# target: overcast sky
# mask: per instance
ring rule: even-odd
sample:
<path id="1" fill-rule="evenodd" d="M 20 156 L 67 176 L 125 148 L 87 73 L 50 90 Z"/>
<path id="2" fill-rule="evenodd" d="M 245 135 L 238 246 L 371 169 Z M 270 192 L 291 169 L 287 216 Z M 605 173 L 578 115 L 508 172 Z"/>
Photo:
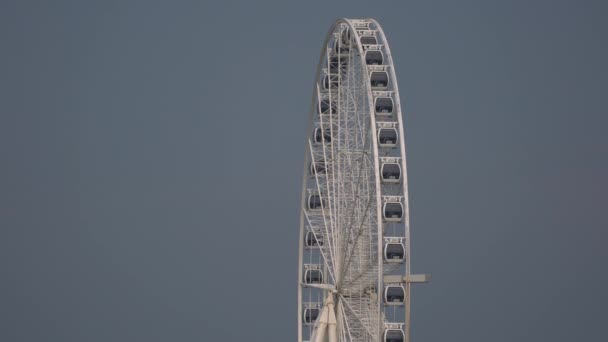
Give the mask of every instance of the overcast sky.
<path id="1" fill-rule="evenodd" d="M 337 17 L 376 17 L 390 40 L 403 101 L 411 197 L 413 272 L 433 274 L 433 283 L 413 289 L 412 342 L 606 341 L 608 317 L 608 217 L 608 104 L 608 5 L 603 1 L 239 1 L 4 1 L 0 3 L 0 341 L 98 342 L 121 341 L 294 341 L 296 337 L 297 244 L 300 188 L 307 120 L 317 60 L 326 32 Z"/>

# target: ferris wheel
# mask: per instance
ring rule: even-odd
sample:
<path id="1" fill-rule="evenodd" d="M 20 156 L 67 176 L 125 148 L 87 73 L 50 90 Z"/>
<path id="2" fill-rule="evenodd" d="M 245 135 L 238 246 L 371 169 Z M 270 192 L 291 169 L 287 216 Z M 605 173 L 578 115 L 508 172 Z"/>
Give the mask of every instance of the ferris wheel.
<path id="1" fill-rule="evenodd" d="M 322 49 L 313 93 L 307 139 L 301 201 L 298 286 L 298 342 L 360 342 L 409 342 L 410 322 L 411 284 L 428 281 L 428 276 L 411 274 L 410 236 L 404 129 L 396 77 L 388 42 L 379 24 L 374 19 L 338 19 L 331 28 Z"/>

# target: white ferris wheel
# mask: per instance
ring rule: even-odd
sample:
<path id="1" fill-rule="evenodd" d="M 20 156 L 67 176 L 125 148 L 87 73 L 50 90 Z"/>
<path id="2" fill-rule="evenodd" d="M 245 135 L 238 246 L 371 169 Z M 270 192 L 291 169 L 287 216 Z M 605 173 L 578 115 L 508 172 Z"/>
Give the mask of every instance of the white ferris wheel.
<path id="1" fill-rule="evenodd" d="M 404 131 L 397 81 L 388 42 L 379 24 L 374 19 L 338 19 L 327 35 L 320 57 L 311 108 L 302 185 L 302 201 L 300 227 L 298 288 L 298 342 L 360 342 L 409 342 L 410 322 L 411 283 L 427 282 L 428 276 L 411 274 L 409 211 Z"/>

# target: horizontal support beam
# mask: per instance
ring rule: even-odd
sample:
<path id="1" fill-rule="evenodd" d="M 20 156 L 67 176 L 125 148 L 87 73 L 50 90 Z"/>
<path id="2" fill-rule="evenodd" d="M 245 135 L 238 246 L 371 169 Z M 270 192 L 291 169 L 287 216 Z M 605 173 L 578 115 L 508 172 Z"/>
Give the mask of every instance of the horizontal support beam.
<path id="1" fill-rule="evenodd" d="M 431 276 L 426 274 L 412 274 L 404 276 L 396 275 L 388 275 L 384 276 L 384 283 L 426 283 L 430 282 Z"/>
<path id="2" fill-rule="evenodd" d="M 311 284 L 301 283 L 302 286 L 305 287 L 315 288 L 328 291 L 335 292 L 335 286 L 328 284 Z"/>

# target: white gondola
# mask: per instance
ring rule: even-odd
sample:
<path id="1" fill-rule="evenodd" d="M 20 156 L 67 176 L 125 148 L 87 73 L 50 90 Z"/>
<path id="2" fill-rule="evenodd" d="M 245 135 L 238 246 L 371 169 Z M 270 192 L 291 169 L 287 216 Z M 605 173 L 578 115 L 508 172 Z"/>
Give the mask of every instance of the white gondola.
<path id="1" fill-rule="evenodd" d="M 405 338 L 405 336 L 402 324 L 392 323 L 386 323 L 385 326 L 384 338 L 384 342 L 404 342 Z"/>
<path id="2" fill-rule="evenodd" d="M 336 39 L 334 43 L 333 50 L 336 54 L 344 54 L 349 52 L 351 46 L 352 38 L 352 34 L 351 30 L 347 27 L 344 27 L 340 32 L 338 38 L 339 39 Z"/>
<path id="3" fill-rule="evenodd" d="M 360 43 L 363 45 L 376 45 L 377 43 L 377 38 L 374 36 L 361 36 L 360 39 Z"/>
<path id="4" fill-rule="evenodd" d="M 305 264 L 304 266 L 305 270 L 303 275 L 304 279 L 303 279 L 305 284 L 321 284 L 323 281 L 323 274 L 320 265 L 312 264 Z"/>
<path id="5" fill-rule="evenodd" d="M 386 183 L 399 183 L 401 180 L 401 167 L 399 163 L 383 163 L 381 167 L 381 173 L 382 181 Z"/>
<path id="6" fill-rule="evenodd" d="M 305 239 L 305 246 L 308 247 L 314 247 L 323 246 L 324 241 L 322 235 L 313 233 L 312 231 L 308 231 L 306 234 Z"/>
<path id="7" fill-rule="evenodd" d="M 316 127 L 314 132 L 312 136 L 313 140 L 316 144 L 326 143 L 330 143 L 331 141 L 331 129 L 328 128 L 324 129 L 320 128 L 322 127 Z"/>
<path id="8" fill-rule="evenodd" d="M 329 99 L 321 99 L 318 104 L 317 108 L 320 114 L 335 114 L 336 112 L 337 106 L 335 102 L 333 101 L 332 100 L 331 104 Z"/>
<path id="9" fill-rule="evenodd" d="M 402 284 L 386 284 L 384 292 L 384 300 L 386 305 L 403 305 L 405 297 L 405 290 Z"/>
<path id="10" fill-rule="evenodd" d="M 350 45 L 346 45 L 342 44 L 337 41 L 336 41 L 334 46 L 333 48 L 333 52 L 336 54 L 348 54 L 350 49 Z"/>
<path id="11" fill-rule="evenodd" d="M 378 50 L 367 50 L 365 53 L 365 60 L 367 65 L 382 65 L 384 61 L 383 55 L 382 51 Z"/>
<path id="12" fill-rule="evenodd" d="M 397 144 L 398 137 L 398 133 L 396 128 L 385 127 L 383 128 L 378 129 L 378 143 L 380 147 L 395 147 Z"/>
<path id="13" fill-rule="evenodd" d="M 310 210 L 319 210 L 323 208 L 321 207 L 326 207 L 326 203 L 325 199 L 323 199 L 317 194 L 309 194 L 307 202 L 309 211 Z"/>
<path id="14" fill-rule="evenodd" d="M 345 71 L 348 63 L 348 58 L 345 56 L 331 56 L 329 62 L 329 70 L 330 74 L 337 74 L 341 71 Z"/>
<path id="15" fill-rule="evenodd" d="M 339 75 L 331 74 L 333 75 L 325 75 L 323 79 L 322 86 L 324 90 L 337 89 L 339 86 Z"/>
<path id="16" fill-rule="evenodd" d="M 352 38 L 352 33 L 350 29 L 346 27 L 344 27 L 339 34 L 338 38 L 336 39 L 334 43 L 333 50 L 336 54 L 344 54 L 349 52 L 351 46 Z"/>
<path id="17" fill-rule="evenodd" d="M 390 116 L 393 112 L 393 99 L 390 97 L 376 97 L 374 101 L 375 113 L 379 116 Z"/>
<path id="18" fill-rule="evenodd" d="M 313 133 L 313 140 L 315 144 L 327 143 L 331 142 L 331 131 L 329 128 L 323 129 L 319 127 L 316 127 Z"/>
<path id="19" fill-rule="evenodd" d="M 311 161 L 309 170 L 311 175 L 323 174 L 327 174 L 327 170 L 325 162 L 322 160 L 317 160 L 316 162 L 312 162 Z"/>
<path id="20" fill-rule="evenodd" d="M 385 202 L 383 206 L 383 212 L 384 220 L 386 221 L 399 222 L 402 220 L 404 211 L 403 204 L 399 202 Z"/>
<path id="21" fill-rule="evenodd" d="M 340 34 L 340 37 L 341 45 L 346 46 L 350 46 L 352 41 L 352 31 L 347 27 L 345 27 Z"/>
<path id="22" fill-rule="evenodd" d="M 385 71 L 373 71 L 370 75 L 370 85 L 371 83 L 372 90 L 386 90 L 388 86 L 389 78 L 388 73 Z"/>
<path id="23" fill-rule="evenodd" d="M 378 44 L 378 41 L 375 36 L 361 36 L 361 45 L 363 48 L 363 50 L 367 50 L 368 45 L 374 45 Z"/>
<path id="24" fill-rule="evenodd" d="M 320 313 L 320 309 L 318 308 L 305 308 L 303 314 L 303 323 L 308 324 L 314 324 L 318 317 Z"/>
<path id="25" fill-rule="evenodd" d="M 384 260 L 389 263 L 401 263 L 405 261 L 405 246 L 402 238 L 394 237 L 389 237 L 384 239 Z"/>

